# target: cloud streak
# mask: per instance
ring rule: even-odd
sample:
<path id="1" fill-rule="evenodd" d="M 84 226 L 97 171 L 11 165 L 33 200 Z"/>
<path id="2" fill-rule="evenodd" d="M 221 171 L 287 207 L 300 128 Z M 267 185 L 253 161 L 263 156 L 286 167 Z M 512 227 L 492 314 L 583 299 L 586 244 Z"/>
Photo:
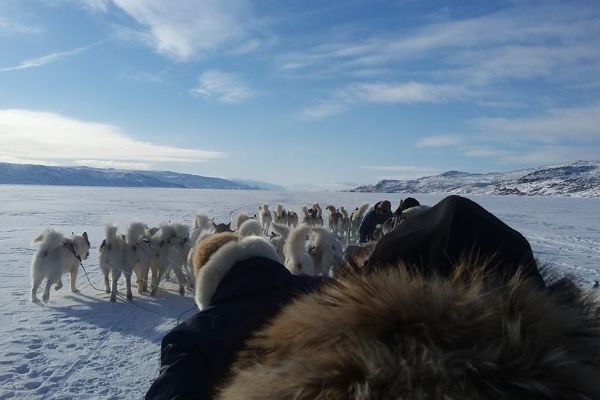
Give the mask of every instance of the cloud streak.
<path id="1" fill-rule="evenodd" d="M 409 166 L 389 165 L 384 165 L 380 166 L 364 166 L 359 168 L 369 170 L 390 174 L 385 176 L 379 176 L 378 179 L 411 179 L 434 175 L 441 173 L 443 170 L 427 167 Z"/>
<path id="2" fill-rule="evenodd" d="M 177 61 L 188 61 L 202 58 L 222 47 L 242 48 L 252 51 L 260 46 L 260 41 L 254 36 L 255 20 L 250 2 L 246 0 L 232 0 L 228 1 L 212 0 L 172 0 L 168 1 L 160 0 L 112 0 L 112 3 L 136 22 L 138 27 L 122 29 L 121 33 L 123 37 L 133 38 L 154 49 L 157 53 Z"/>
<path id="3" fill-rule="evenodd" d="M 198 85 L 194 88 L 190 90 L 190 94 L 195 97 L 214 98 L 218 101 L 224 103 L 241 103 L 255 96 L 255 92 L 236 75 L 216 70 L 209 70 L 201 74 L 198 81 Z"/>
<path id="4" fill-rule="evenodd" d="M 62 59 L 74 56 L 83 52 L 99 44 L 100 43 L 95 43 L 88 46 L 71 49 L 69 50 L 52 53 L 39 57 L 26 60 L 15 66 L 6 67 L 0 68 L 0 72 L 5 72 L 21 70 L 34 68 L 38 68 L 48 64 L 56 62 Z"/>
<path id="5" fill-rule="evenodd" d="M 0 160 L 31 162 L 37 160 L 41 163 L 60 163 L 81 164 L 85 161 L 86 165 L 145 166 L 160 162 L 193 163 L 223 158 L 225 154 L 221 152 L 196 149 L 187 149 L 149 143 L 132 138 L 116 126 L 94 122 L 79 120 L 54 113 L 15 109 L 0 110 Z"/>
<path id="6" fill-rule="evenodd" d="M 472 95 L 467 89 L 459 86 L 442 84 L 438 85 L 411 81 L 406 83 L 388 82 L 362 83 L 352 83 L 343 88 L 333 91 L 328 98 L 319 101 L 314 105 L 304 109 L 302 113 L 305 118 L 314 119 L 322 118 L 341 113 L 352 107 L 364 104 L 403 104 L 426 103 L 442 103 L 447 101 L 464 99 Z"/>
<path id="7" fill-rule="evenodd" d="M 417 143 L 416 147 L 446 147 L 472 158 L 485 158 L 508 164 L 541 164 L 549 162 L 559 162 L 577 159 L 597 159 L 600 151 L 600 102 L 586 106 L 557 108 L 526 117 L 512 118 L 503 117 L 474 119 L 468 122 L 472 130 L 469 134 L 457 135 L 440 135 L 421 138 Z"/>

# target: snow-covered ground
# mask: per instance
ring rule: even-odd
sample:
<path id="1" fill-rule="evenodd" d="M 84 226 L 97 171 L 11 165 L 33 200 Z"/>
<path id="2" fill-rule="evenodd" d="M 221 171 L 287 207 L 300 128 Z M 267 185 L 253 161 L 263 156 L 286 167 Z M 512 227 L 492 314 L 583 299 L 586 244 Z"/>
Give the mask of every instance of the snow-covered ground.
<path id="1" fill-rule="evenodd" d="M 68 290 L 67 276 L 62 291 L 52 291 L 50 302 L 44 306 L 30 303 L 29 263 L 36 248 L 29 243 L 44 227 L 52 227 L 67 234 L 88 232 L 92 245 L 89 258 L 84 264 L 94 285 L 102 288 L 97 249 L 102 239 L 104 224 L 110 221 L 124 228 L 130 221 L 137 220 L 153 225 L 170 220 L 189 222 L 197 210 L 216 217 L 217 222 L 225 222 L 240 211 L 255 212 L 258 205 L 267 202 L 273 206 L 279 202 L 294 210 L 317 201 L 323 206 L 331 203 L 351 209 L 360 204 L 387 198 L 395 205 L 406 195 L 371 193 L 309 193 L 176 189 L 144 189 L 34 186 L 0 186 L 0 399 L 141 399 L 158 370 L 160 338 L 176 324 L 179 316 L 184 318 L 193 312 L 192 296 L 179 297 L 173 283 L 162 284 L 163 289 L 156 298 L 134 294 L 133 304 L 123 302 L 109 303 L 107 294 L 91 288 L 82 270 L 78 278 L 80 293 L 74 294 Z M 600 276 L 600 199 L 499 196 L 469 196 L 526 236 L 540 260 L 554 264 L 562 273 L 572 275 L 580 285 L 590 287 Z M 435 204 L 443 195 L 416 195 L 423 204 Z"/>

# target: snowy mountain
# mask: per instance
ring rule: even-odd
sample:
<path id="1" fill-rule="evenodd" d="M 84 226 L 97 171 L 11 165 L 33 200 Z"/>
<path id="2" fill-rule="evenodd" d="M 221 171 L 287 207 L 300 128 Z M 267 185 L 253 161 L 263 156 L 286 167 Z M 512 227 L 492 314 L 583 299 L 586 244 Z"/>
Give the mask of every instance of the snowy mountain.
<path id="1" fill-rule="evenodd" d="M 213 177 L 208 177 L 164 171 L 146 171 L 92 168 L 88 167 L 60 167 L 22 164 L 0 163 L 0 184 L 54 185 L 77 186 L 143 187 L 176 188 L 236 189 L 259 189 L 255 186 Z"/>
<path id="2" fill-rule="evenodd" d="M 566 163 L 529 169 L 506 172 L 497 172 L 482 174 L 453 171 L 449 171 L 439 175 L 423 177 L 415 180 L 383 180 L 376 184 L 358 187 L 352 190 L 353 192 L 422 193 L 475 194 L 500 195 L 527 195 L 585 197 L 600 197 L 600 161 L 577 161 Z"/>

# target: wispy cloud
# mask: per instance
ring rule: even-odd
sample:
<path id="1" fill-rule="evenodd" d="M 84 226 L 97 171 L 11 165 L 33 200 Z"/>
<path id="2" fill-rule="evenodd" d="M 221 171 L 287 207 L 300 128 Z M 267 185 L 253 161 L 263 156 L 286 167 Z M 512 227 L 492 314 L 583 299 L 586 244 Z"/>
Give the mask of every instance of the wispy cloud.
<path id="1" fill-rule="evenodd" d="M 449 147 L 454 151 L 473 158 L 485 158 L 507 164 L 535 164 L 551 162 L 558 162 L 576 159 L 597 159 L 600 152 L 600 103 L 585 106 L 551 109 L 544 112 L 526 117 L 479 118 L 469 121 L 472 131 L 461 135 L 441 135 L 425 137 L 417 142 L 416 147 Z"/>
<path id="2" fill-rule="evenodd" d="M 335 41 L 321 40 L 311 48 L 285 54 L 278 58 L 279 67 L 286 72 L 305 72 L 315 70 L 338 74 L 368 68 L 387 66 L 397 66 L 399 71 L 407 71 L 403 66 L 429 61 L 429 69 L 432 73 L 450 75 L 457 73 L 463 78 L 473 78 L 473 71 L 477 81 L 513 78 L 528 78 L 534 76 L 548 76 L 549 72 L 563 76 L 574 72 L 567 67 L 580 65 L 582 60 L 597 66 L 600 59 L 595 39 L 600 32 L 600 8 L 582 6 L 554 5 L 521 6 L 507 7 L 501 11 L 467 19 L 447 20 L 392 33 L 377 33 L 365 38 L 360 38 L 350 33 L 348 38 Z"/>
<path id="3" fill-rule="evenodd" d="M 79 120 L 54 113 L 15 109 L 0 110 L 0 160 L 20 160 L 61 163 L 102 165 L 141 166 L 164 162 L 184 162 L 191 163 L 200 162 L 226 157 L 223 152 L 194 149 L 187 149 L 155 144 L 133 139 L 116 126 L 94 122 Z"/>
<path id="4" fill-rule="evenodd" d="M 411 179 L 434 175 L 441 173 L 443 170 L 427 167 L 410 166 L 388 165 L 383 165 L 381 166 L 364 166 L 360 168 L 370 170 L 386 173 L 386 176 L 378 176 L 379 179 Z"/>
<path id="5" fill-rule="evenodd" d="M 561 140 L 580 141 L 594 141 L 600 144 L 600 103 L 587 106 L 551 109 L 539 115 L 520 118 L 483 118 L 474 120 L 473 123 L 481 133 L 506 139 L 532 139 L 544 142 L 556 142 Z"/>
<path id="6" fill-rule="evenodd" d="M 42 29 L 40 27 L 30 24 L 26 24 L 1 16 L 0 17 L 0 37 L 4 34 L 37 34 L 42 32 Z"/>
<path id="7" fill-rule="evenodd" d="M 123 29 L 121 33 L 130 38 L 134 38 L 151 47 L 158 53 L 178 61 L 186 61 L 203 57 L 219 48 L 226 46 L 245 52 L 252 51 L 260 46 L 259 39 L 254 36 L 256 22 L 250 2 L 246 0 L 232 0 L 228 1 L 212 0 L 168 0 L 112 0 L 113 4 L 134 20 L 140 27 Z"/>
<path id="8" fill-rule="evenodd" d="M 303 116 L 307 118 L 321 118 L 340 113 L 354 106 L 362 104 L 400 104 L 423 103 L 439 103 L 466 98 L 472 95 L 464 87 L 441 84 L 440 85 L 415 82 L 400 83 L 394 82 L 377 82 L 375 83 L 352 83 L 343 88 L 335 90 L 326 98 L 319 101 L 314 105 L 303 110 Z"/>
<path id="9" fill-rule="evenodd" d="M 216 70 L 209 70 L 201 74 L 198 81 L 198 85 L 194 88 L 190 90 L 190 94 L 207 98 L 214 98 L 223 103 L 241 103 L 255 96 L 255 91 L 252 89 L 237 76 L 235 75 Z"/>
<path id="10" fill-rule="evenodd" d="M 69 50 L 52 53 L 39 57 L 26 60 L 17 65 L 13 66 L 6 67 L 0 68 L 0 72 L 4 72 L 28 69 L 41 67 L 48 64 L 53 63 L 62 59 L 70 57 L 81 53 L 99 44 L 100 43 L 95 43 L 88 46 L 71 49 Z"/>
<path id="11" fill-rule="evenodd" d="M 454 146 L 463 143 L 463 137 L 459 135 L 437 135 L 433 136 L 424 137 L 418 140 L 416 144 L 417 147 L 439 147 Z"/>

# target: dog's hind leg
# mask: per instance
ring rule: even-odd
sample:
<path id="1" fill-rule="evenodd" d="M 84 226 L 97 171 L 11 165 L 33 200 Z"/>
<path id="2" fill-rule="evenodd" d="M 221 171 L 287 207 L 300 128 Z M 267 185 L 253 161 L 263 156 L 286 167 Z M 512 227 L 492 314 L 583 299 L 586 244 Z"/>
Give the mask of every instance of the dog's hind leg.
<path id="1" fill-rule="evenodd" d="M 52 286 L 52 282 L 49 278 L 46 282 L 46 283 L 43 295 L 43 302 L 46 303 L 49 301 L 50 292 L 51 284 Z"/>
<path id="2" fill-rule="evenodd" d="M 148 292 L 148 280 L 150 265 L 147 263 L 142 266 L 141 278 L 140 281 L 141 286 L 141 290 L 144 294 Z"/>
<path id="3" fill-rule="evenodd" d="M 126 284 L 126 296 L 127 300 L 132 300 L 133 298 L 131 287 L 131 278 L 132 274 L 133 273 L 124 271 L 125 280 Z"/>
<path id="4" fill-rule="evenodd" d="M 185 290 L 186 280 L 185 275 L 182 269 L 182 266 L 177 266 L 172 268 L 173 272 L 174 272 L 178 279 L 179 285 L 179 294 L 183 296 L 185 295 Z"/>
<path id="5" fill-rule="evenodd" d="M 155 271 L 153 271 L 152 281 L 151 296 L 155 296 L 158 289 L 159 284 L 165 272 L 166 267 L 160 266 L 157 269 L 157 275 L 155 280 Z"/>
<path id="6" fill-rule="evenodd" d="M 118 281 L 120 277 L 121 273 L 121 270 L 116 268 L 111 268 L 111 273 L 113 281 L 112 282 L 112 287 L 110 299 L 109 301 L 112 302 L 116 302 L 116 296 L 118 292 Z"/>
<path id="7" fill-rule="evenodd" d="M 105 293 L 111 293 L 110 285 L 109 274 L 110 273 L 104 273 Z"/>
<path id="8" fill-rule="evenodd" d="M 78 264 L 71 268 L 70 273 L 70 280 L 71 292 L 76 293 L 80 291 L 76 288 L 76 280 L 78 272 L 79 266 Z M 61 288 L 62 286 L 62 282 L 58 281 L 61 283 Z"/>
<path id="9" fill-rule="evenodd" d="M 33 275 L 32 279 L 31 300 L 32 302 L 37 303 L 40 301 L 37 297 L 37 291 L 43 279 L 43 274 L 38 272 L 38 273 L 34 272 Z"/>

